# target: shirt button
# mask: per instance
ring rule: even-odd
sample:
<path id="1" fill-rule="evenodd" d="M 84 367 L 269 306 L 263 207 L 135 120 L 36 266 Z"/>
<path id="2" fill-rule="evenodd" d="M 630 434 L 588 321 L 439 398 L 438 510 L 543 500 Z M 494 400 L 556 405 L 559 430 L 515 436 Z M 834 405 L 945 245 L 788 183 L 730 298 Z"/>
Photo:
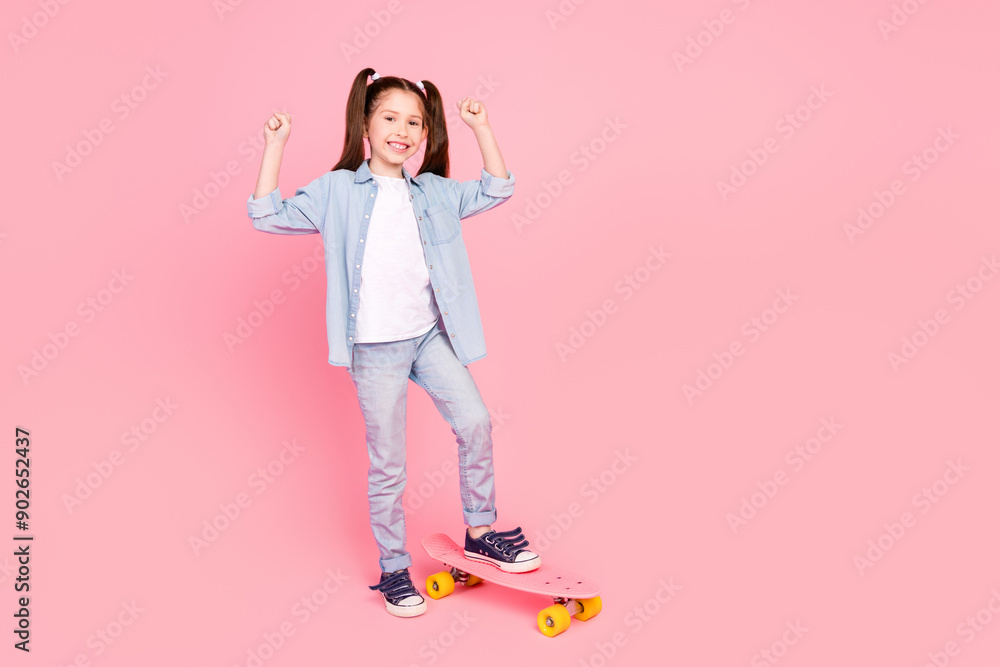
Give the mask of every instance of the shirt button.
<path id="1" fill-rule="evenodd" d="M 436 288 L 435 287 L 435 292 L 439 292 L 440 290 Z"/>
<path id="2" fill-rule="evenodd" d="M 364 238 L 360 239 L 360 243 L 364 243 L 364 239 L 362 239 Z"/>
<path id="3" fill-rule="evenodd" d="M 429 268 L 432 269 L 433 269 L 433 265 L 430 265 Z"/>
<path id="4" fill-rule="evenodd" d="M 356 268 L 360 268 L 360 264 L 356 264 Z"/>
<path id="5" fill-rule="evenodd" d="M 421 220 L 422 222 L 422 216 L 418 216 L 418 220 Z"/>
<path id="6" fill-rule="evenodd" d="M 364 219 L 368 219 L 369 217 L 370 216 L 366 214 L 364 217 L 366 218 Z"/>
<path id="7" fill-rule="evenodd" d="M 371 196 L 370 197 L 374 198 L 375 196 L 375 194 L 373 193 L 369 195 Z"/>
<path id="8" fill-rule="evenodd" d="M 455 334 L 451 334 L 451 337 L 455 337 Z"/>
<path id="9" fill-rule="evenodd" d="M 354 315 L 356 314 L 352 313 L 349 315 L 353 318 L 356 316 Z"/>
<path id="10" fill-rule="evenodd" d="M 354 338 L 349 336 L 349 340 L 354 340 L 352 339 Z"/>
<path id="11" fill-rule="evenodd" d="M 448 312 L 446 311 L 442 314 L 447 315 L 448 315 Z"/>
<path id="12" fill-rule="evenodd" d="M 353 291 L 356 293 L 358 292 L 358 290 L 356 287 Z"/>

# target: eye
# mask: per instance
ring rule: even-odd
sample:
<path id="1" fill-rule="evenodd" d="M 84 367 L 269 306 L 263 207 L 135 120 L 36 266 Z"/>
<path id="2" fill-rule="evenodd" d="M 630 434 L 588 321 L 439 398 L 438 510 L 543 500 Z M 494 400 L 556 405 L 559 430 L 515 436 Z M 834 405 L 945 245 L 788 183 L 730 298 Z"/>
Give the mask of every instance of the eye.
<path id="1" fill-rule="evenodd" d="M 386 116 L 385 118 L 386 120 L 390 120 L 394 117 L 390 116 Z"/>

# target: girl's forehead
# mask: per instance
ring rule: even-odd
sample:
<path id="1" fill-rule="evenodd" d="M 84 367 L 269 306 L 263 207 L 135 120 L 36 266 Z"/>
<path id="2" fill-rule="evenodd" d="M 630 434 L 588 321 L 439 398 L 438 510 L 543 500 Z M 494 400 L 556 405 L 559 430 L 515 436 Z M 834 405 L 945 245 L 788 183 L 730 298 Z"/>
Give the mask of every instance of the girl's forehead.
<path id="1" fill-rule="evenodd" d="M 412 93 L 394 90 L 384 97 L 377 106 L 378 110 L 390 109 L 402 113 L 410 113 L 417 116 L 421 116 L 422 108 Z"/>

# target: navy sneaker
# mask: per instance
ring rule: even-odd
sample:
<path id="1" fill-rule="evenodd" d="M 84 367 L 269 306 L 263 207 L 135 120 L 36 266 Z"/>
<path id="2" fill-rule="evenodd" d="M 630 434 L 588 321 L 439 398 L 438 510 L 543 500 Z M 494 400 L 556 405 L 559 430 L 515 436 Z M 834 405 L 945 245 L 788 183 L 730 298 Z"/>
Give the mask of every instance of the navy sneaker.
<path id="1" fill-rule="evenodd" d="M 378 590 L 384 597 L 387 611 L 394 616 L 403 617 L 413 617 L 423 614 L 426 610 L 426 602 L 413 586 L 407 567 L 392 573 L 383 572 L 377 585 L 368 587 L 372 590 Z"/>
<path id="2" fill-rule="evenodd" d="M 469 559 L 489 563 L 506 572 L 519 573 L 531 571 L 538 568 L 541 562 L 540 556 L 526 549 L 529 543 L 522 535 L 521 528 L 517 527 L 513 531 L 499 532 L 492 530 L 473 540 L 466 530 L 465 548 L 464 555 Z"/>

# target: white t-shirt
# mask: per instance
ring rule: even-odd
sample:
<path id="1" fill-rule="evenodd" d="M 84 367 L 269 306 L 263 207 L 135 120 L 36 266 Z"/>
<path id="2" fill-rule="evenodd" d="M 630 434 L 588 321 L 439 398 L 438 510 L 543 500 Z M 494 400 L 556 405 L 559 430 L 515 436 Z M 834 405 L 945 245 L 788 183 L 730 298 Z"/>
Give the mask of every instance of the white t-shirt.
<path id="1" fill-rule="evenodd" d="M 435 302 L 406 179 L 372 174 L 379 188 L 369 224 L 359 291 L 359 304 L 356 324 L 355 343 L 385 342 L 401 340 L 418 336 L 431 330 L 441 315 Z"/>

